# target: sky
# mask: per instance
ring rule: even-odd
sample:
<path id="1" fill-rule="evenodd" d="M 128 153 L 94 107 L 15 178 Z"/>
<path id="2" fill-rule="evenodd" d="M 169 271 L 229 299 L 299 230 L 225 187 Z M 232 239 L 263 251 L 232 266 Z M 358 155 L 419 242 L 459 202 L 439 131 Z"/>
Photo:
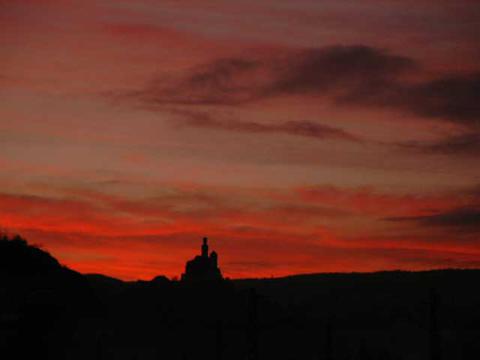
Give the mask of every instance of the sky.
<path id="1" fill-rule="evenodd" d="M 399 269 L 480 268 L 480 3 L 475 0 L 362 0 L 246 0 L 242 1 L 180 0 L 0 0 L 0 230 L 20 234 L 53 254 L 62 263 L 82 273 L 100 273 L 128 280 L 181 275 L 185 262 L 199 252 L 202 237 L 208 236 L 225 276 L 233 278 L 282 276 L 296 273 L 374 271 Z"/>

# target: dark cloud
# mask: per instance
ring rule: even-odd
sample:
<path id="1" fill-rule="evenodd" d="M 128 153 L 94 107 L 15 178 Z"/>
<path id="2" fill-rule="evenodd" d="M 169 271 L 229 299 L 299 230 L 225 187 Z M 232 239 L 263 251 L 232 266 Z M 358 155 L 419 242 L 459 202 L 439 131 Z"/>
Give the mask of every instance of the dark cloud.
<path id="1" fill-rule="evenodd" d="M 418 142 L 418 141 L 399 144 L 400 147 L 422 153 L 439 154 L 443 154 L 447 155 L 454 154 L 476 156 L 480 155 L 480 133 L 471 132 L 459 135 L 451 136 L 436 142 L 426 143 Z"/>
<path id="2" fill-rule="evenodd" d="M 262 87 L 267 80 L 263 79 L 257 84 L 252 83 L 252 78 L 258 72 L 269 69 L 257 59 L 241 59 L 229 58 L 215 61 L 215 62 L 193 68 L 186 76 L 172 77 L 160 77 L 151 82 L 146 88 L 137 92 L 131 92 L 129 95 L 139 99 L 147 104 L 152 106 L 170 104 L 195 105 L 230 105 L 239 104 L 256 100 L 259 96 L 257 87 Z"/>
<path id="3" fill-rule="evenodd" d="M 236 119 L 215 117 L 208 113 L 204 112 L 182 111 L 175 111 L 175 113 L 181 116 L 180 122 L 188 126 L 203 128 L 218 129 L 228 131 L 247 133 L 270 134 L 286 134 L 305 137 L 309 137 L 317 139 L 333 139 L 351 141 L 356 142 L 361 140 L 357 137 L 341 129 L 324 125 L 309 121 L 290 121 L 280 122 L 272 124 L 268 124 L 250 121 L 241 121 Z"/>
<path id="4" fill-rule="evenodd" d="M 480 201 L 480 184 L 474 186 L 469 189 L 468 189 L 466 193 L 471 196 L 475 199 L 477 199 L 479 203 Z"/>
<path id="5" fill-rule="evenodd" d="M 416 65 L 414 61 L 405 57 L 390 54 L 385 51 L 365 46 L 335 46 L 326 48 L 308 49 L 298 53 L 290 55 L 280 66 L 277 65 L 278 76 L 266 91 L 268 95 L 336 92 L 341 93 L 346 90 L 350 91 L 360 89 L 366 86 L 374 88 L 390 82 L 405 71 L 414 69 Z"/>
<path id="6" fill-rule="evenodd" d="M 385 83 L 383 88 L 366 85 L 358 92 L 349 92 L 346 97 L 341 97 L 336 100 L 341 103 L 377 107 L 387 107 L 414 114 L 422 117 L 443 119 L 471 127 L 479 126 L 480 112 L 480 72 L 471 74 L 465 74 L 451 75 L 423 82 L 410 83 L 405 81 L 393 81 Z"/>
<path id="7" fill-rule="evenodd" d="M 444 118 L 466 123 L 479 124 L 480 114 L 480 72 L 468 75 L 453 75 L 421 84 L 406 87 L 406 95 L 402 104 L 403 107 L 423 116 Z M 396 105 L 394 100 L 391 104 Z"/>
<path id="8" fill-rule="evenodd" d="M 176 103 L 181 104 L 238 104 L 280 95 L 317 94 L 328 94 L 334 92 L 342 92 L 367 86 L 374 87 L 381 87 L 405 71 L 415 69 L 415 62 L 408 58 L 390 54 L 385 51 L 361 45 L 357 46 L 337 46 L 309 49 L 280 53 L 274 56 L 266 57 L 236 58 L 221 59 L 206 65 L 195 68 L 183 78 L 173 79 L 160 78 L 152 82 L 145 90 L 133 94 L 152 104 Z"/>
<path id="9" fill-rule="evenodd" d="M 281 52 L 268 56 L 257 56 L 221 59 L 192 69 L 186 74 L 176 77 L 161 77 L 151 82 L 145 89 L 128 94 L 150 106 L 172 104 L 195 105 L 238 105 L 273 97 L 302 95 L 321 96 L 341 106 L 357 106 L 390 108 L 424 117 L 437 118 L 455 122 L 468 126 L 477 126 L 480 116 L 480 73 L 448 75 L 434 79 L 414 82 L 407 80 L 420 67 L 412 58 L 392 54 L 384 50 L 362 45 L 354 46 L 334 46 Z"/>
<path id="10" fill-rule="evenodd" d="M 432 215 L 422 216 L 388 218 L 389 221 L 412 221 L 424 226 L 443 227 L 455 228 L 463 232 L 480 232 L 480 207 L 476 206 L 464 207 L 450 210 Z"/>

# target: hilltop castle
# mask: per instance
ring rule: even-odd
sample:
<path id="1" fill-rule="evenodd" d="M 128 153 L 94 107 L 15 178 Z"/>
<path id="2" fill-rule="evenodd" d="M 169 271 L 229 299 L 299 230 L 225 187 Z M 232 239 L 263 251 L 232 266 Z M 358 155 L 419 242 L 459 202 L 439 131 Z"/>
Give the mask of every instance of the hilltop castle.
<path id="1" fill-rule="evenodd" d="M 185 272 L 182 276 L 182 281 L 208 281 L 219 280 L 223 279 L 221 272 L 218 266 L 218 257 L 217 252 L 213 251 L 209 254 L 208 238 L 204 237 L 201 249 L 201 255 L 198 255 L 193 259 L 187 262 L 186 265 Z"/>

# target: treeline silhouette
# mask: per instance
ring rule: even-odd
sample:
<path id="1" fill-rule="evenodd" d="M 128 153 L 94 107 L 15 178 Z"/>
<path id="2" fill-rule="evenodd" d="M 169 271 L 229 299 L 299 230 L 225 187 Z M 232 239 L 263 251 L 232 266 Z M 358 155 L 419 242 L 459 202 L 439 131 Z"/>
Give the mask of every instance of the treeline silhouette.
<path id="1" fill-rule="evenodd" d="M 3 235 L 0 239 L 0 359 L 61 359 L 124 360 L 170 359 L 261 360 L 265 359 L 372 360 L 468 360 L 478 359 L 480 354 L 479 270 L 450 270 L 419 272 L 384 272 L 368 274 L 313 274 L 274 279 L 226 280 L 194 282 L 171 281 L 161 275 L 150 281 L 125 282 L 101 275 L 82 275 L 62 266 L 47 252 L 30 245 L 20 237 L 9 238 Z"/>

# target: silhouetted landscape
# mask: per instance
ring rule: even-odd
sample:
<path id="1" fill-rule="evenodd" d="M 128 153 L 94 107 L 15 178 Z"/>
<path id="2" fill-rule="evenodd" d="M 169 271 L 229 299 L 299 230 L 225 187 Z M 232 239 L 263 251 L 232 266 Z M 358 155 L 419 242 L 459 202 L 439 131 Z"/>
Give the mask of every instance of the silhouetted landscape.
<path id="1" fill-rule="evenodd" d="M 47 252 L 30 245 L 19 236 L 12 238 L 4 236 L 0 239 L 0 352 L 2 359 L 137 359 L 316 359 L 335 360 L 426 359 L 430 360 L 451 359 L 477 359 L 480 352 L 479 332 L 480 270 L 447 270 L 416 272 L 399 271 L 368 273 L 299 275 L 281 278 L 232 280 L 224 279 L 217 265 L 217 254 L 208 250 L 207 238 L 203 241 L 201 253 L 188 262 L 181 281 L 173 281 L 161 275 L 149 281 L 126 282 L 98 274 L 80 274 L 63 266 Z"/>
<path id="2" fill-rule="evenodd" d="M 480 360 L 480 0 L 232 0 L 0 0 L 0 360 Z"/>

